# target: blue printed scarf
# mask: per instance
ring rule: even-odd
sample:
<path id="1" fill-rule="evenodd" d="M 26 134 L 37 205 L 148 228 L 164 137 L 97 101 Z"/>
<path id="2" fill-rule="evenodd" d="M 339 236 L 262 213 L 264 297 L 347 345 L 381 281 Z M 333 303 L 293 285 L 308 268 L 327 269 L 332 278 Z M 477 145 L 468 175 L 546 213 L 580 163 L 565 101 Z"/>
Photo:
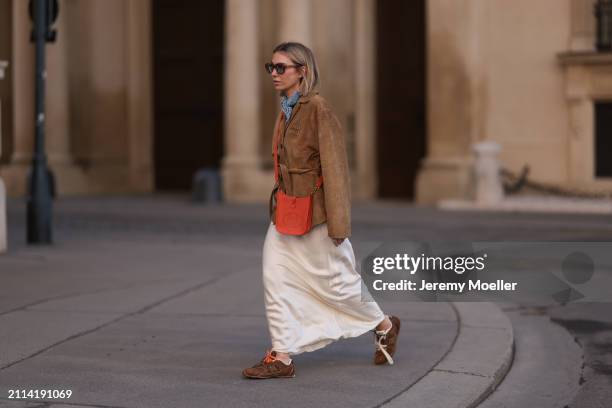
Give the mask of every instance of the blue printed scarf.
<path id="1" fill-rule="evenodd" d="M 290 97 L 283 95 L 281 98 L 281 109 L 285 115 L 286 121 L 287 123 L 291 116 L 293 108 L 297 103 L 301 95 L 299 91 L 297 91 Z"/>

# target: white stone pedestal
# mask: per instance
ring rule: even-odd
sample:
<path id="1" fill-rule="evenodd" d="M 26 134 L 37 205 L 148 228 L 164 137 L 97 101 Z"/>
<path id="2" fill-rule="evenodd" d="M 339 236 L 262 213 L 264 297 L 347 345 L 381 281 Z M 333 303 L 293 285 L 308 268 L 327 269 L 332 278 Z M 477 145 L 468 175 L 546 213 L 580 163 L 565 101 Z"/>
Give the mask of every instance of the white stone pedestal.
<path id="1" fill-rule="evenodd" d="M 502 146 L 492 140 L 478 143 L 473 146 L 473 150 L 475 155 L 475 163 L 474 167 L 475 175 L 475 201 L 480 204 L 495 204 L 499 203 L 504 199 L 504 195 L 500 173 L 500 166 L 498 156 Z"/>
<path id="2" fill-rule="evenodd" d="M 500 175 L 500 164 L 498 156 L 502 146 L 492 141 L 485 141 L 472 146 L 475 154 L 474 169 L 474 195 L 473 200 L 455 199 L 449 199 L 438 201 L 437 207 L 444 210 L 475 211 L 520 212 L 571 213 L 612 214 L 612 200 L 606 199 L 590 199 L 550 196 L 529 196 L 505 197 L 502 182 Z"/>

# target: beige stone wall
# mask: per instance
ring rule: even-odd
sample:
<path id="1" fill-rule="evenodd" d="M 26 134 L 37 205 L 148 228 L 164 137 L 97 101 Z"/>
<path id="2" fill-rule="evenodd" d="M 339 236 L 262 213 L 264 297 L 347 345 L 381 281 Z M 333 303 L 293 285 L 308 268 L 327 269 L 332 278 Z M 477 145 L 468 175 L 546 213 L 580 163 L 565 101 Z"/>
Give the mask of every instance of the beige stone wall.
<path id="1" fill-rule="evenodd" d="M 70 39 L 69 74 L 69 82 L 71 110 L 71 129 L 75 137 L 73 150 L 76 160 L 87 165 L 96 165 L 125 164 L 127 159 L 127 120 L 126 45 L 124 31 L 126 20 L 124 0 L 93 0 L 85 2 L 77 0 L 70 0 L 65 14 L 69 20 L 69 29 L 67 33 Z"/>
<path id="2" fill-rule="evenodd" d="M 596 22 L 593 15 L 594 11 L 594 6 L 597 0 L 571 0 L 571 36 L 569 40 L 568 48 L 572 51 L 592 51 L 595 49 L 596 27 Z"/>
<path id="3" fill-rule="evenodd" d="M 497 141 L 502 145 L 501 161 L 505 167 L 517 171 L 525 164 L 529 165 L 533 179 L 563 184 L 568 182 L 568 109 L 564 94 L 564 83 L 563 70 L 557 60 L 557 54 L 566 50 L 571 33 L 571 9 L 569 0 L 514 0 L 510 5 L 505 0 L 487 0 L 488 14 L 485 34 L 487 61 L 486 73 L 487 77 L 486 125 L 484 137 Z"/>
<path id="4" fill-rule="evenodd" d="M 46 128 L 46 151 L 49 165 L 56 176 L 59 194 L 103 193 L 152 190 L 151 148 L 152 144 L 150 81 L 150 19 L 149 0 L 126 1 L 122 0 L 60 0 L 60 16 L 55 26 L 58 31 L 57 42 L 47 45 Z M 12 87 L 8 100 L 12 123 L 9 130 L 10 150 L 3 155 L 0 173 L 6 182 L 9 195 L 25 195 L 26 175 L 30 165 L 34 134 L 33 120 L 34 100 L 34 46 L 28 41 L 32 24 L 27 14 L 27 1 L 11 0 L 11 41 L 10 59 L 15 75 L 10 80 Z M 3 0 L 0 7 L 6 8 L 7 1 Z M 0 43 L 0 52 L 5 46 Z"/>
<path id="5" fill-rule="evenodd" d="M 457 197 L 468 198 L 472 195 L 471 145 L 477 141 L 494 140 L 502 145 L 501 161 L 504 167 L 517 171 L 525 164 L 529 165 L 533 179 L 563 184 L 568 182 L 568 109 L 564 94 L 564 72 L 557 60 L 557 53 L 567 50 L 572 41 L 572 5 L 571 0 L 543 0 L 535 2 L 527 0 L 506 1 L 502 0 L 428 0 L 428 102 L 429 116 L 428 155 L 423 164 L 417 183 L 417 202 L 432 203 L 442 198 Z"/>
<path id="6" fill-rule="evenodd" d="M 423 161 L 417 178 L 416 189 L 416 201 L 425 204 L 431 204 L 442 198 L 451 197 L 467 197 L 470 193 L 470 155 L 469 148 L 472 143 L 484 139 L 483 126 L 486 115 L 486 88 L 484 64 L 486 60 L 483 28 L 486 18 L 486 0 L 459 0 L 450 2 L 445 0 L 428 0 L 427 5 L 427 113 L 427 156 Z"/>

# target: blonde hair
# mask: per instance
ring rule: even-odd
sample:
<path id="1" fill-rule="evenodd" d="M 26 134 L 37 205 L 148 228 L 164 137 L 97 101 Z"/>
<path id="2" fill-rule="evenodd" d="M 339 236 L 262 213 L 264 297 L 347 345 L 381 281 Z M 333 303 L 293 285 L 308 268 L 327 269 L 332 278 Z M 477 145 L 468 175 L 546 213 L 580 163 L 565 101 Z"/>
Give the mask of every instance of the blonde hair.
<path id="1" fill-rule="evenodd" d="M 300 83 L 300 92 L 304 95 L 315 89 L 319 81 L 319 74 L 316 60 L 313 53 L 309 47 L 297 42 L 283 42 L 274 48 L 273 53 L 280 52 L 285 53 L 290 58 L 293 63 L 304 67 L 306 71 Z"/>

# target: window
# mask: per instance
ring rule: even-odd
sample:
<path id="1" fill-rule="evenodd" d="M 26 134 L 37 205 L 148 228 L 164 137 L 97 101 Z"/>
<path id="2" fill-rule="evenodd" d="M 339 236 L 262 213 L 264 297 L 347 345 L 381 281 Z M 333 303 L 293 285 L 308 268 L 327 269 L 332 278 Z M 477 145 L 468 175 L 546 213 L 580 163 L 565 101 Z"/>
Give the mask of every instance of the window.
<path id="1" fill-rule="evenodd" d="M 595 102 L 595 159 L 596 177 L 612 177 L 612 100 L 605 102 Z"/>

